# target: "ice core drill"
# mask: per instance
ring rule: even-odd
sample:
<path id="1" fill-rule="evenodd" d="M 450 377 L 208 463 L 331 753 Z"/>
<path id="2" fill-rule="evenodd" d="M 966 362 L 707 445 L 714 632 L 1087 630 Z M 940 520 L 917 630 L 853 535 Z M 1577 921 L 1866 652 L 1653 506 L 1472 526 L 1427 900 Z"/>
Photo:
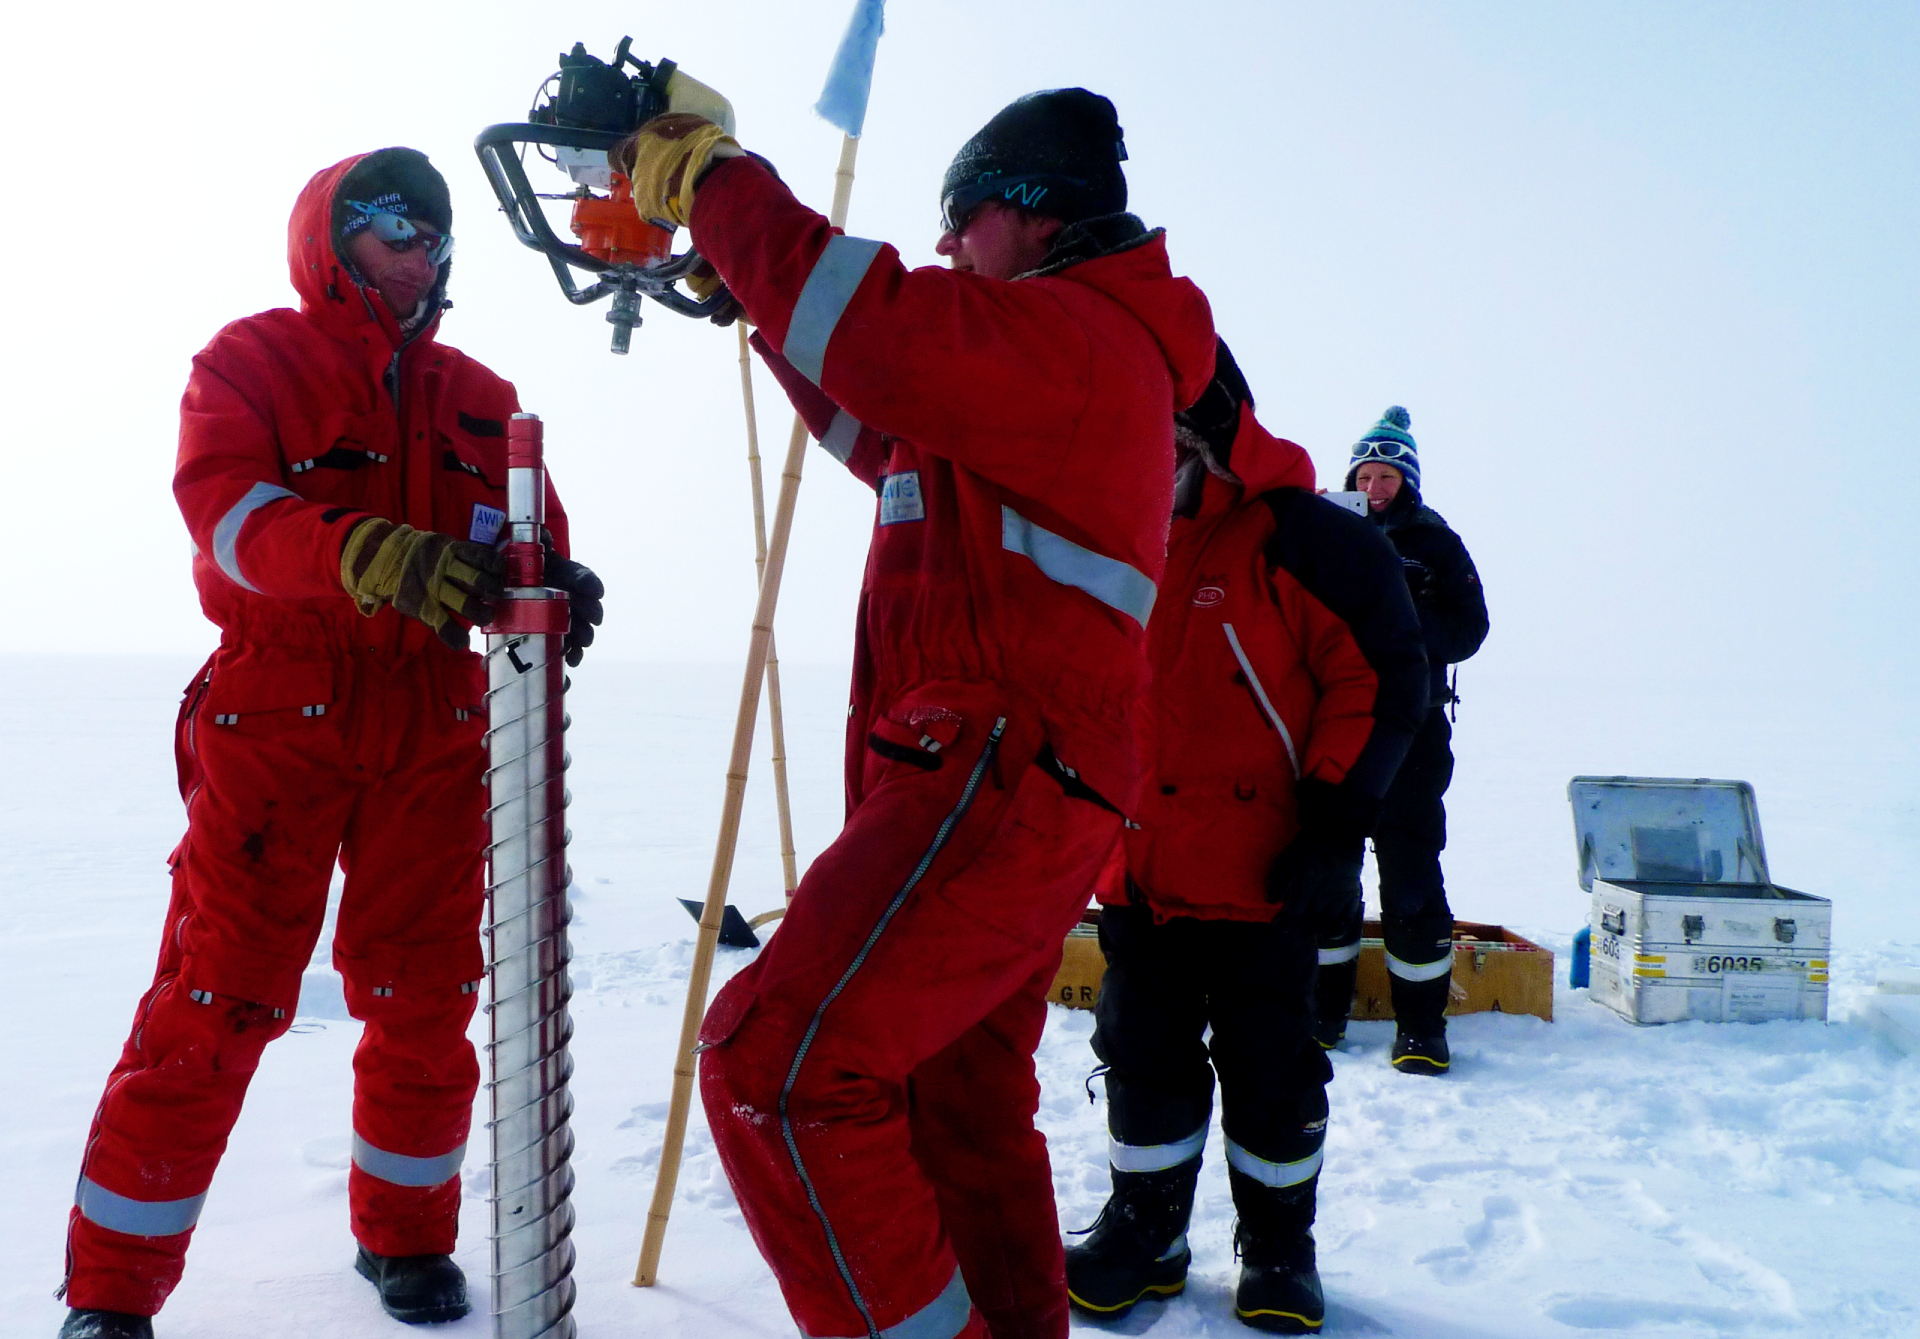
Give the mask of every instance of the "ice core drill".
<path id="1" fill-rule="evenodd" d="M 489 723 L 489 938 L 491 1097 L 491 1288 L 494 1339 L 573 1339 L 572 1151 L 569 1040 L 571 1036 L 565 808 L 565 787 L 563 638 L 569 623 L 568 594 L 545 584 L 543 427 L 537 416 L 517 413 L 508 425 L 507 595 L 486 631 Z"/>

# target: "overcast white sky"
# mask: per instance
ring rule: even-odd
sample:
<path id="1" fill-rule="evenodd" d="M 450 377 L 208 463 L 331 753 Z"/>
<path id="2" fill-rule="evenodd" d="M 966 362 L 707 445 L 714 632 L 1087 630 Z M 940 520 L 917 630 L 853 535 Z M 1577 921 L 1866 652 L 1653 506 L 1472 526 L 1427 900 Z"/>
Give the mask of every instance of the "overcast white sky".
<path id="1" fill-rule="evenodd" d="M 1326 477 L 1389 402 L 1410 407 L 1431 501 L 1456 524 L 1480 563 L 1493 613 L 1487 661 L 1528 673 L 1807 675 L 1832 688 L 1912 662 L 1920 569 L 1911 552 L 1920 92 L 1920 8 L 1908 3 L 1191 3 L 892 0 L 849 226 L 931 264 L 938 180 L 957 145 L 1006 100 L 1036 88 L 1081 83 L 1113 97 L 1127 132 L 1135 210 L 1168 231 L 1175 265 L 1206 288 L 1272 428 L 1308 446 Z M 192 599 L 185 535 L 169 494 L 177 400 L 191 356 L 226 320 L 293 300 L 284 261 L 286 213 L 310 173 L 352 152 L 399 142 L 427 150 L 453 183 L 459 251 L 444 337 L 506 374 L 549 424 L 549 457 L 574 517 L 578 553 L 608 580 L 606 655 L 738 662 L 753 600 L 750 524 L 733 335 L 652 308 L 627 360 L 608 355 L 602 310 L 569 308 L 538 257 L 513 243 L 469 147 L 484 124 L 522 118 L 532 91 L 576 38 L 604 56 L 624 33 L 647 58 L 669 56 L 734 99 L 743 139 L 824 207 L 839 135 L 809 112 L 850 7 L 847 0 L 740 0 L 740 4 L 46 5 L 9 11 L 0 60 L 15 116 L 15 173 L 4 218 L 9 505 L 26 640 L 42 649 L 198 651 L 213 643 Z M 845 658 L 872 496 L 813 452 L 779 626 L 788 660 Z M 762 377 L 763 448 L 778 460 L 788 413 Z"/>

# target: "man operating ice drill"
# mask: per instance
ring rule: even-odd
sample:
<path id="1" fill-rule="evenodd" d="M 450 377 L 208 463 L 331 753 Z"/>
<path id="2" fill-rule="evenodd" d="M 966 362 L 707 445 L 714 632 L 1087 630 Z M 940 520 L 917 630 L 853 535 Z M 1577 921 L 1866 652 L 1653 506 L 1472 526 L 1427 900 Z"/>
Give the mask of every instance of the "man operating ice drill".
<path id="1" fill-rule="evenodd" d="M 859 609 L 847 742 L 847 826 L 809 870 L 770 946 L 719 993 L 702 1027 L 702 1092 L 719 1151 L 748 1223 L 804 1335 L 1063 1339 L 1068 1327 L 1064 1274 L 1033 1061 L 1064 933 L 1077 918 L 1142 786 L 1138 715 L 1148 679 L 1144 632 L 1164 566 L 1173 463 L 1172 417 L 1208 384 L 1216 345 L 1205 298 L 1170 271 L 1163 235 L 1128 213 L 1122 133 L 1110 101 L 1079 88 L 1020 98 L 961 147 L 942 184 L 944 268 L 906 269 L 891 245 L 839 234 L 712 122 L 671 112 L 645 125 L 619 156 L 642 216 L 685 227 L 760 331 L 755 340 L 825 447 L 876 495 L 876 521 Z"/>

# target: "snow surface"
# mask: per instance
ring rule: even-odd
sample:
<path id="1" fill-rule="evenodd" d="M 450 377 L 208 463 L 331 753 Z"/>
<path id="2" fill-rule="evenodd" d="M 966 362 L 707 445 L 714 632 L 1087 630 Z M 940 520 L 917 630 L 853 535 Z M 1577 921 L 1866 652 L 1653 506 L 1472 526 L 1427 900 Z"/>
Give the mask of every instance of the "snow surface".
<path id="1" fill-rule="evenodd" d="M 1449 879 L 1459 915 L 1507 923 L 1561 953 L 1555 1022 L 1485 1014 L 1454 1022 L 1455 1073 L 1439 1081 L 1392 1074 L 1383 1061 L 1391 1025 L 1358 1023 L 1338 1056 L 1319 1236 L 1331 1334 L 1415 1336 L 1920 1335 L 1920 1060 L 1904 1058 L 1862 1019 L 1868 1005 L 1913 999 L 1871 994 L 1882 972 L 1897 986 L 1920 970 L 1918 708 L 1890 687 L 1678 684 L 1465 670 Z M 587 662 L 574 693 L 579 1311 L 582 1335 L 789 1336 L 793 1328 L 741 1221 L 696 1108 L 658 1288 L 629 1287 L 659 1152 L 694 924 L 672 899 L 703 891 L 739 677 L 735 668 Z M 11 1006 L 0 1017 L 0 1059 L 15 1096 L 0 1106 L 0 1153 L 14 1189 L 0 1224 L 0 1336 L 51 1336 L 58 1324 L 62 1228 L 90 1112 L 151 967 L 168 887 L 162 861 L 181 831 L 169 736 L 186 660 L 13 658 L 0 699 L 0 742 L 10 763 L 0 807 L 0 971 Z M 1586 911 L 1575 881 L 1564 781 L 1575 772 L 1740 776 L 1755 782 L 1776 877 L 1835 900 L 1832 1022 L 1631 1028 L 1564 985 L 1565 949 Z M 269 1049 L 203 1215 L 185 1280 L 157 1324 L 161 1337 L 397 1336 L 352 1268 L 346 1221 L 350 1055 L 359 1028 L 318 988 L 293 1034 Z M 1091 1015 L 1054 1009 L 1039 1061 L 1063 1225 L 1090 1224 L 1105 1192 L 1103 1113 L 1084 1094 Z M 838 828 L 843 671 L 787 666 L 789 741 L 803 861 Z M 1217 1133 L 1202 1177 L 1188 1293 L 1100 1329 L 1165 1336 L 1232 1335 L 1230 1210 Z M 776 905 L 779 867 L 761 745 L 733 898 L 749 914 Z M 484 1291 L 486 1171 L 477 1125 L 459 1258 Z M 455 1339 L 489 1332 L 479 1315 L 435 1332 Z M 748 957 L 723 950 L 720 978 Z"/>

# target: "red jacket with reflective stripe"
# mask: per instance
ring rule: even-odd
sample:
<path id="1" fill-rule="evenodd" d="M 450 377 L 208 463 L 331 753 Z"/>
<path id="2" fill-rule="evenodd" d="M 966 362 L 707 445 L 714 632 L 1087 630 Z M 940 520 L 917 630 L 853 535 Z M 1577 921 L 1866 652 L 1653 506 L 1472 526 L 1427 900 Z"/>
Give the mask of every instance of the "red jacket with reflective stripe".
<path id="1" fill-rule="evenodd" d="M 1352 793 L 1354 809 L 1377 807 L 1425 710 L 1425 662 L 1418 622 L 1392 550 L 1365 520 L 1313 494 L 1314 470 L 1303 449 L 1260 428 L 1250 404 L 1243 407 L 1229 463 L 1245 487 L 1208 476 L 1197 516 L 1173 520 L 1164 592 L 1150 628 L 1154 776 L 1126 844 L 1127 873 L 1158 916 L 1266 921 L 1278 910 L 1264 898 L 1267 869 L 1298 830 L 1295 778 L 1313 778 Z M 1127 900 L 1117 880 L 1102 881 L 1102 902 Z"/>
<path id="2" fill-rule="evenodd" d="M 505 422 L 519 407 L 512 385 L 433 336 L 438 316 L 409 341 L 375 292 L 359 287 L 333 251 L 330 235 L 331 197 L 357 156 L 318 173 L 302 191 L 289 222 L 289 261 L 301 309 L 273 309 L 229 324 L 195 358 L 183 402 L 174 491 L 194 543 L 193 572 L 204 612 L 221 630 L 219 710 L 240 712 L 310 705 L 331 681 L 324 662 L 349 654 L 427 657 L 453 706 L 478 709 L 484 687 L 478 655 L 450 651 L 423 625 L 388 608 L 369 619 L 359 614 L 341 586 L 339 563 L 346 534 L 370 514 L 463 538 L 494 539 L 505 505 Z M 546 517 L 559 545 L 566 544 L 566 519 L 549 487 Z"/>
<path id="3" fill-rule="evenodd" d="M 1133 807 L 1141 780 L 1138 715 L 1147 679 L 1144 625 L 1163 571 L 1173 455 L 1171 414 L 1197 397 L 1211 375 L 1215 341 L 1206 300 L 1192 283 L 1172 276 L 1160 235 L 1055 273 L 1008 282 L 932 266 L 908 271 L 891 246 L 839 235 L 755 160 L 740 157 L 720 164 L 700 184 L 691 236 L 745 307 L 813 432 L 881 496 L 860 606 L 850 740 L 857 748 L 873 713 L 914 685 L 941 678 L 997 680 L 1032 701 L 1058 757 L 1121 810 Z"/>

